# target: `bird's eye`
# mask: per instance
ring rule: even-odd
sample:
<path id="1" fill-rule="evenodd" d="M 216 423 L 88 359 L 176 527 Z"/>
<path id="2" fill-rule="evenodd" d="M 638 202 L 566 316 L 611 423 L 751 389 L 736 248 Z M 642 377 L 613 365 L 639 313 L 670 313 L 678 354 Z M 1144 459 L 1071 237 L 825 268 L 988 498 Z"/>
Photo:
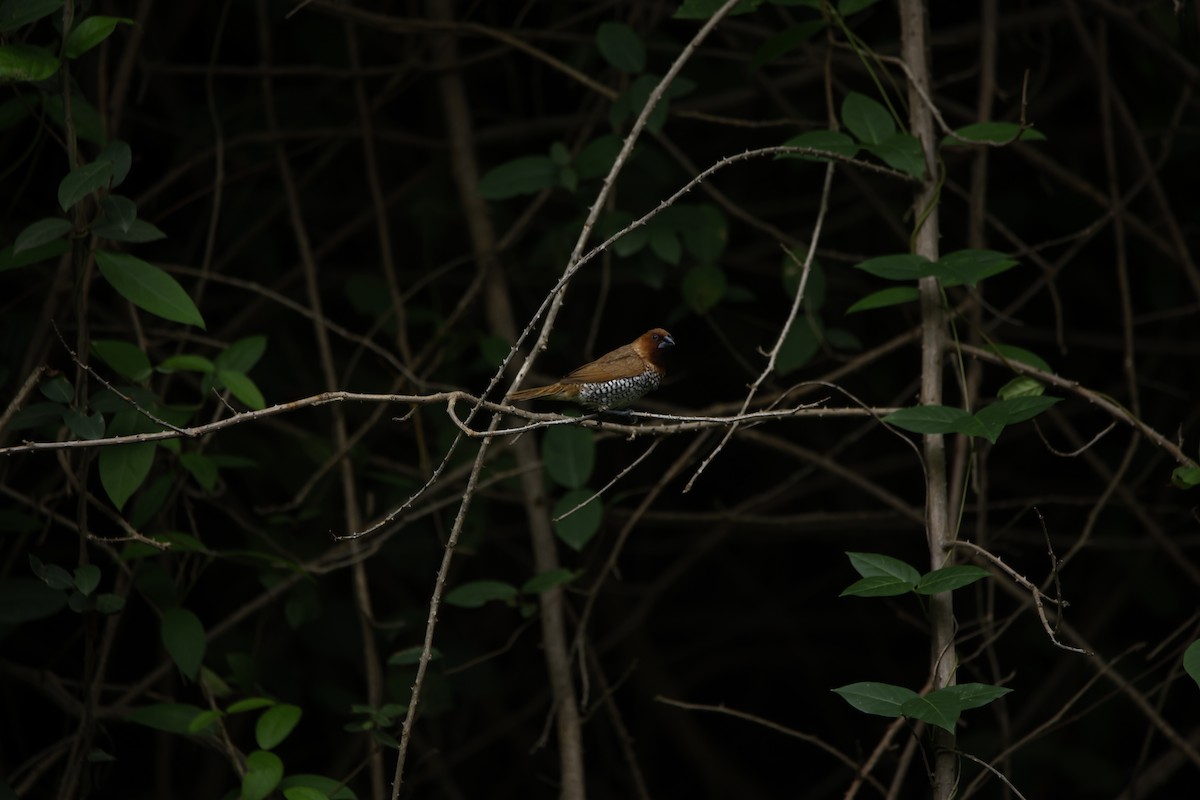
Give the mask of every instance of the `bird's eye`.
<path id="1" fill-rule="evenodd" d="M 651 338 L 656 341 L 661 337 L 657 334 L 653 334 Z"/>

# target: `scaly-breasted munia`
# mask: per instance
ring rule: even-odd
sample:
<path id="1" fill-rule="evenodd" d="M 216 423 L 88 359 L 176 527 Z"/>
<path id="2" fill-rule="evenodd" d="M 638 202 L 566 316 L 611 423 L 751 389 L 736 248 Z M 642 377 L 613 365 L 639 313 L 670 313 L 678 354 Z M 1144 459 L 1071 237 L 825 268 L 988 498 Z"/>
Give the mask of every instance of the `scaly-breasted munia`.
<path id="1" fill-rule="evenodd" d="M 554 384 L 517 391 L 508 396 L 512 402 L 538 398 L 571 401 L 601 411 L 625 406 L 658 387 L 665 372 L 664 351 L 676 344 L 669 333 L 661 328 L 653 328 L 630 343 L 614 350 L 576 369 Z"/>

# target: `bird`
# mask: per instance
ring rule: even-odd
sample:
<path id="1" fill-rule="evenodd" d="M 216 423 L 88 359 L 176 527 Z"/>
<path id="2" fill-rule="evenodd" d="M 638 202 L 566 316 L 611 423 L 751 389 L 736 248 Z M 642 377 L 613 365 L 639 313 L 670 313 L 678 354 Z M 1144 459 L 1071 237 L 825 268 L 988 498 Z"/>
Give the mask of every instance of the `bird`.
<path id="1" fill-rule="evenodd" d="M 553 384 L 520 390 L 509 395 L 511 402 L 542 398 L 574 402 L 597 411 L 620 409 L 658 387 L 665 373 L 664 354 L 676 344 L 671 334 L 661 328 L 653 328 L 630 343 L 609 352 L 593 361 L 574 370 Z"/>

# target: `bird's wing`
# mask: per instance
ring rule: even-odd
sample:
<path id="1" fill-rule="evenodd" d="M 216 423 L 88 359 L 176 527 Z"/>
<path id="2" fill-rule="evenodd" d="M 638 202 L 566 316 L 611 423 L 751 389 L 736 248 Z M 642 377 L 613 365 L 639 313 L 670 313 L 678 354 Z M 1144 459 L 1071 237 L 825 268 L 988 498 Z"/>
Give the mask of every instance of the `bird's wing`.
<path id="1" fill-rule="evenodd" d="M 580 367 L 568 374 L 561 381 L 565 383 L 582 383 L 601 382 L 614 379 L 641 375 L 645 368 L 644 359 L 631 348 L 624 347 L 606 354 L 594 361 Z"/>

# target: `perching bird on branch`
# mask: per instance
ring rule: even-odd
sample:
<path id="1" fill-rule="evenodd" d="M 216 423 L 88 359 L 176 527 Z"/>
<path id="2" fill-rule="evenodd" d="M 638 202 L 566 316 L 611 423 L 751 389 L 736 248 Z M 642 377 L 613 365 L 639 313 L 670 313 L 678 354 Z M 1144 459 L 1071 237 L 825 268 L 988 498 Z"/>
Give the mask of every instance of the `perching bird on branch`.
<path id="1" fill-rule="evenodd" d="M 569 401 L 600 411 L 623 407 L 658 387 L 665 373 L 664 353 L 676 344 L 670 334 L 662 328 L 653 328 L 631 343 L 614 350 L 576 369 L 555 384 L 516 391 L 508 397 L 512 402 L 540 398 Z"/>

